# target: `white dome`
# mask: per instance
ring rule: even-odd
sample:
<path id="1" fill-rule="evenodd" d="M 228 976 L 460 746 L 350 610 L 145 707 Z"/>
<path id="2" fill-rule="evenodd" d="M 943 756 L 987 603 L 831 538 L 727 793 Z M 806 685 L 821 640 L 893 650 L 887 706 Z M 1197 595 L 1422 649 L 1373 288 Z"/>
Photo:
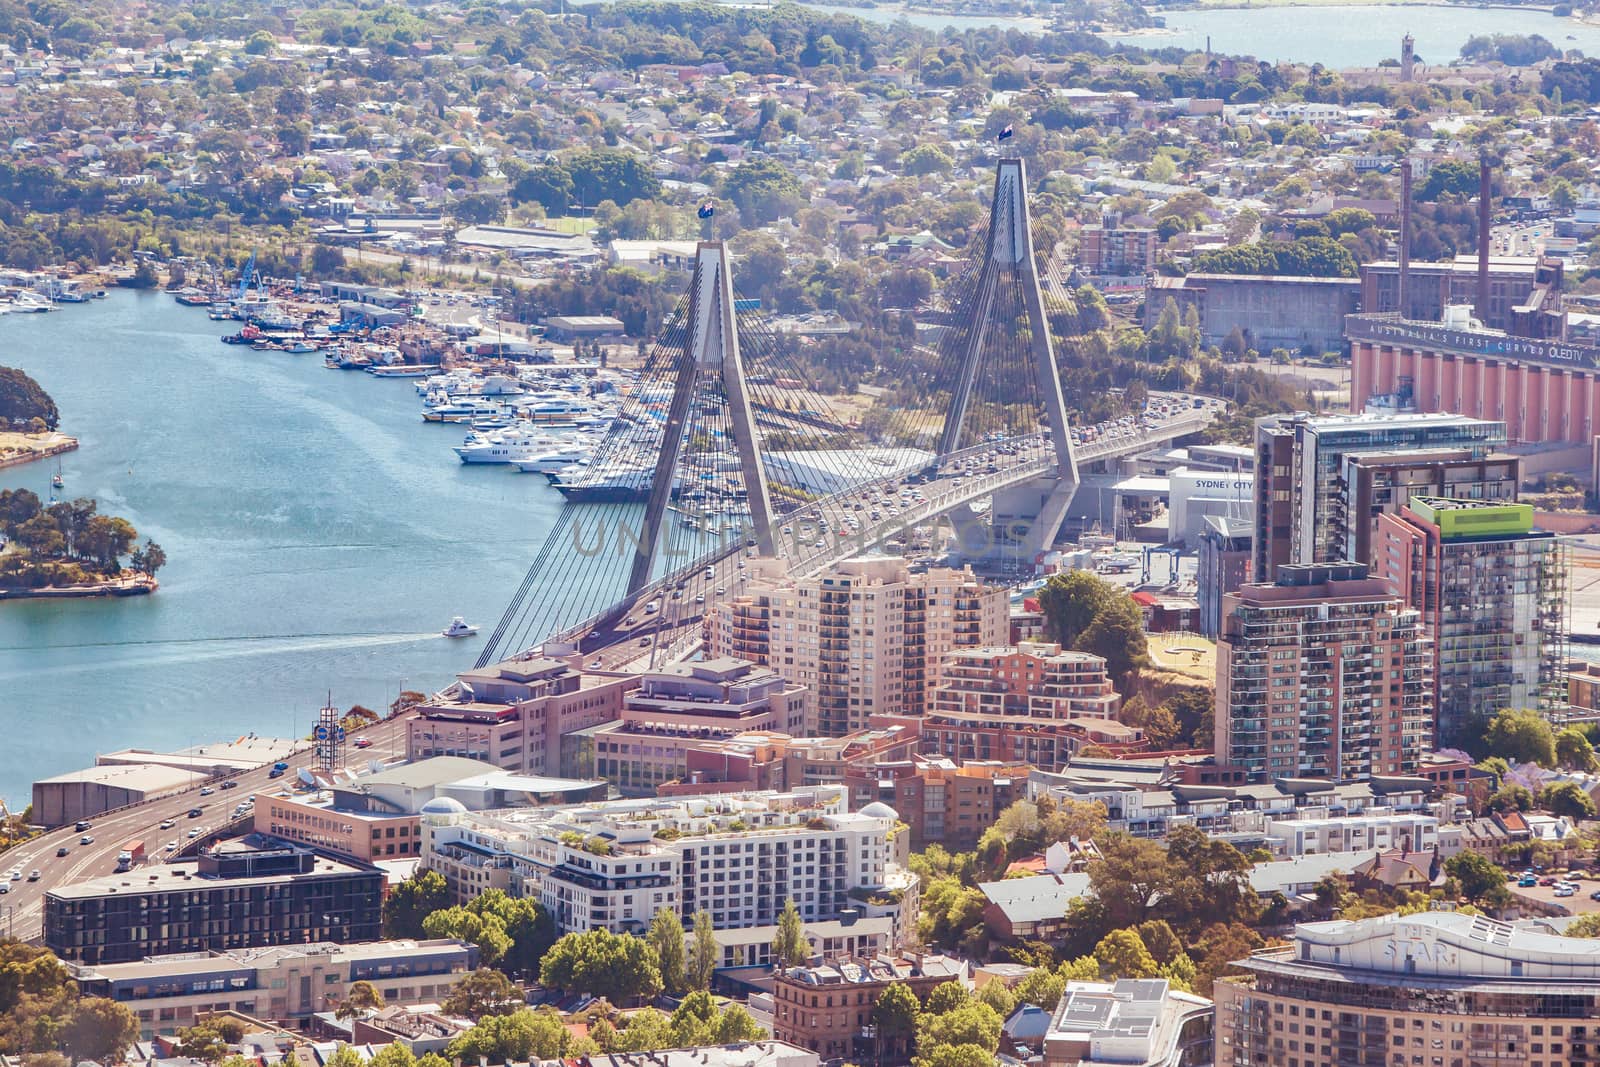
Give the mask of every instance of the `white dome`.
<path id="1" fill-rule="evenodd" d="M 450 797 L 437 797 L 423 804 L 418 814 L 425 815 L 446 815 L 465 814 L 468 809 L 459 801 Z"/>
<path id="2" fill-rule="evenodd" d="M 885 818 L 898 821 L 898 812 L 888 805 L 880 801 L 871 803 L 862 808 L 859 813 L 865 816 L 875 818 Z"/>

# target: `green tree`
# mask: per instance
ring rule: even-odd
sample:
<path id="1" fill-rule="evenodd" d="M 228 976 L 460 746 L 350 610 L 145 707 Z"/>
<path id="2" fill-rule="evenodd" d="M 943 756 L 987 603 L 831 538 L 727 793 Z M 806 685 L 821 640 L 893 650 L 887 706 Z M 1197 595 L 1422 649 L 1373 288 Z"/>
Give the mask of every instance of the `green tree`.
<path id="1" fill-rule="evenodd" d="M 715 971 L 722 961 L 722 949 L 716 937 L 712 920 L 708 912 L 701 910 L 696 913 L 693 920 L 692 939 L 687 956 L 686 977 L 688 988 L 699 990 L 709 990 Z"/>
<path id="2" fill-rule="evenodd" d="M 806 938 L 803 923 L 793 899 L 786 899 L 777 926 L 777 931 L 771 949 L 775 964 L 780 967 L 798 966 L 810 957 L 810 945 Z"/>
<path id="3" fill-rule="evenodd" d="M 642 1052 L 671 1047 L 677 1041 L 670 1017 L 655 1008 L 644 1008 L 629 1015 L 626 1026 L 614 1038 L 615 1050 L 620 1053 Z"/>
<path id="4" fill-rule="evenodd" d="M 1134 929 L 1113 930 L 1095 946 L 1094 955 L 1105 977 L 1114 979 L 1127 978 L 1145 978 L 1154 976 L 1160 968 Z"/>
<path id="5" fill-rule="evenodd" d="M 486 1017 L 450 1042 L 445 1052 L 446 1059 L 461 1062 L 476 1062 L 482 1059 L 494 1064 L 535 1059 L 555 1059 L 566 1053 L 571 1036 L 556 1011 L 547 1009 L 535 1010 L 523 1008 L 511 1014 Z"/>
<path id="6" fill-rule="evenodd" d="M 408 1046 L 397 1040 L 381 1047 L 367 1062 L 367 1067 L 417 1067 L 417 1058 Z"/>
<path id="7" fill-rule="evenodd" d="M 1128 597 L 1123 594 L 1104 607 L 1078 638 L 1073 647 L 1105 659 L 1108 676 L 1120 678 L 1149 665 L 1147 637 L 1143 629 L 1143 618 L 1138 606 Z"/>
<path id="8" fill-rule="evenodd" d="M 930 991 L 924 1004 L 924 1010 L 931 1015 L 943 1015 L 969 1002 L 972 998 L 965 986 L 957 982 L 945 982 L 936 986 Z"/>
<path id="9" fill-rule="evenodd" d="M 715 1023 L 711 1044 L 726 1045 L 759 1040 L 766 1036 L 766 1032 L 742 1004 L 729 1004 L 720 1014 Z"/>
<path id="10" fill-rule="evenodd" d="M 1553 731 L 1549 723 L 1537 711 L 1530 709 L 1502 709 L 1491 719 L 1484 736 L 1485 747 L 1493 754 L 1514 762 L 1532 762 L 1544 767 L 1555 767 L 1556 759 Z"/>
<path id="11" fill-rule="evenodd" d="M 442 1006 L 446 1014 L 477 1020 L 487 1016 L 509 1014 L 517 1010 L 525 1003 L 523 991 L 504 974 L 491 968 L 483 967 L 467 973 L 456 982 Z"/>
<path id="12" fill-rule="evenodd" d="M 616 1001 L 653 996 L 662 989 L 659 960 L 654 949 L 643 939 L 625 934 L 615 934 L 603 928 L 568 934 L 559 939 L 544 956 L 540 974 L 542 984 L 567 991 L 582 991 Z"/>
<path id="13" fill-rule="evenodd" d="M 995 1062 L 994 1053 L 980 1045 L 972 1044 L 940 1045 L 918 1055 L 914 1061 L 916 1067 L 992 1067 Z"/>
<path id="14" fill-rule="evenodd" d="M 914 992 L 904 982 L 894 982 L 887 986 L 879 996 L 872 1009 L 872 1019 L 877 1031 L 879 1046 L 878 1057 L 880 1062 L 901 1063 L 906 1059 L 908 1042 L 915 1034 L 921 1006 Z"/>
<path id="15" fill-rule="evenodd" d="M 1541 791 L 1538 799 L 1539 807 L 1558 817 L 1563 816 L 1576 820 L 1592 817 L 1595 813 L 1595 805 L 1591 797 L 1577 783 L 1570 781 L 1551 783 Z"/>
<path id="16" fill-rule="evenodd" d="M 351 985 L 346 995 L 337 1008 L 335 1013 L 337 1018 L 346 1019 L 358 1016 L 364 1016 L 381 1010 L 385 1005 L 384 999 L 375 985 L 368 980 L 359 980 Z"/>
<path id="17" fill-rule="evenodd" d="M 59 412 L 53 400 L 31 376 L 16 368 L 0 366 L 0 425 L 8 421 L 14 427 L 23 426 L 38 417 L 50 431 L 56 429 L 59 422 Z"/>
<path id="18" fill-rule="evenodd" d="M 657 954 L 664 988 L 670 994 L 679 995 L 686 990 L 687 954 L 684 929 L 676 910 L 664 908 L 655 913 L 647 938 Z"/>
<path id="19" fill-rule="evenodd" d="M 1489 799 L 1487 805 L 1489 810 L 1497 812 L 1530 811 L 1535 808 L 1535 800 L 1530 790 L 1520 785 L 1508 785 L 1500 788 Z"/>
<path id="20" fill-rule="evenodd" d="M 992 1054 L 997 1048 L 1003 1021 L 990 1005 L 974 1000 L 969 1001 L 945 1013 L 925 1012 L 919 1017 L 917 1043 L 918 1052 L 925 1054 L 936 1046 L 976 1045 L 985 1049 Z"/>
<path id="21" fill-rule="evenodd" d="M 1083 632 L 1087 630 L 1098 614 L 1120 594 L 1116 587 L 1085 570 L 1070 570 L 1047 579 L 1038 596 L 1047 632 L 1051 639 L 1067 647 L 1074 646 Z"/>
<path id="22" fill-rule="evenodd" d="M 1568 726 L 1555 735 L 1555 757 L 1559 766 L 1568 770 L 1593 772 L 1598 766 L 1594 750 L 1586 734 L 1578 728 Z"/>
<path id="23" fill-rule="evenodd" d="M 512 940 L 497 916 L 486 916 L 461 906 L 455 906 L 428 914 L 422 924 L 425 936 L 432 938 L 453 938 L 472 943 L 478 947 L 482 965 L 495 967 L 512 948 Z"/>
<path id="24" fill-rule="evenodd" d="M 1481 901 L 1496 891 L 1503 893 L 1505 889 L 1505 872 L 1486 857 L 1469 851 L 1462 851 L 1451 857 L 1445 862 L 1444 869 L 1460 886 L 1462 893 L 1473 901 Z"/>

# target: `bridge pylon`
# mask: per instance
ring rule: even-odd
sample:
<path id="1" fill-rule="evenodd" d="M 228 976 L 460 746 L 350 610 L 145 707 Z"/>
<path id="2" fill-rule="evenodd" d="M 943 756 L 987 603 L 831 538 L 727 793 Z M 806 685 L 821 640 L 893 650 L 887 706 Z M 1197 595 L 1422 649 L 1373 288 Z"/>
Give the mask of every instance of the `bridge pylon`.
<path id="1" fill-rule="evenodd" d="M 973 558 L 1036 555 L 1052 546 L 1079 483 L 1077 462 L 1069 430 L 1057 363 L 1045 312 L 1032 241 L 1025 166 L 1021 158 L 1003 158 L 998 161 L 987 236 L 981 269 L 956 320 L 964 325 L 962 356 L 939 447 L 940 456 L 957 452 L 974 429 L 968 425 L 973 398 L 988 351 L 993 349 L 999 333 L 1010 332 L 1012 342 L 1026 329 L 1028 384 L 1042 411 L 1044 433 L 1055 454 L 1054 468 L 1039 478 L 996 493 L 987 516 L 968 511 L 951 516 L 961 554 Z M 1015 372 L 1008 368 L 996 378 Z M 1001 390 L 1014 383 L 1000 383 Z"/>
<path id="2" fill-rule="evenodd" d="M 698 245 L 690 290 L 686 357 L 674 384 L 646 506 L 645 517 L 625 589 L 630 599 L 649 582 L 668 518 L 668 510 L 684 453 L 697 429 L 696 411 L 708 395 L 719 395 L 726 405 L 726 423 L 718 428 L 728 436 L 736 453 L 747 501 L 753 537 L 762 553 L 772 552 L 772 508 L 770 491 L 761 458 L 739 344 L 729 253 L 722 242 L 704 242 Z"/>

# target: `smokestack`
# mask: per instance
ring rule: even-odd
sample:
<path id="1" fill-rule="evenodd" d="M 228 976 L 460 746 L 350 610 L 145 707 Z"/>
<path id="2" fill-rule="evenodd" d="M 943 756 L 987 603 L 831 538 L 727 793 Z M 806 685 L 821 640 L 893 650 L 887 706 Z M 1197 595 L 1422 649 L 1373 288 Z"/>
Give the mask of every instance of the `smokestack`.
<path id="1" fill-rule="evenodd" d="M 1407 156 L 1402 158 L 1400 216 L 1398 252 L 1397 311 L 1402 319 L 1409 317 L 1408 291 L 1411 230 L 1413 171 L 1412 160 Z"/>
<path id="2" fill-rule="evenodd" d="M 1489 263 L 1491 232 L 1491 165 L 1487 155 L 1482 155 L 1480 161 L 1478 271 L 1476 308 L 1478 320 L 1487 326 L 1489 317 Z"/>

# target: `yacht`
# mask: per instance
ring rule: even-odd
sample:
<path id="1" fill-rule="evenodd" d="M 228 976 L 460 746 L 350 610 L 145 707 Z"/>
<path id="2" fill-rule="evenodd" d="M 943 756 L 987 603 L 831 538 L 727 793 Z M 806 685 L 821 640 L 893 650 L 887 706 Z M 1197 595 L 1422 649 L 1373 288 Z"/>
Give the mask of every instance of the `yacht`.
<path id="1" fill-rule="evenodd" d="M 454 450 L 463 463 L 518 463 L 549 451 L 562 443 L 561 439 L 525 426 L 516 426 L 490 433 L 472 433 Z"/>
<path id="2" fill-rule="evenodd" d="M 521 472 L 527 473 L 556 474 L 570 467 L 585 465 L 592 450 L 592 444 L 585 443 L 565 446 L 538 453 L 530 457 L 514 461 Z"/>
<path id="3" fill-rule="evenodd" d="M 433 422 L 471 422 L 475 420 L 504 414 L 505 409 L 500 405 L 490 401 L 480 400 L 464 400 L 432 405 L 425 409 L 423 416 L 424 421 Z"/>
<path id="4" fill-rule="evenodd" d="M 579 400 L 565 397 L 555 397 L 536 401 L 519 410 L 519 414 L 536 423 L 571 423 L 580 418 L 591 418 L 594 413 L 592 406 Z"/>
<path id="5" fill-rule="evenodd" d="M 478 634 L 479 627 L 465 622 L 464 617 L 456 616 L 452 620 L 449 626 L 442 631 L 442 636 L 453 638 L 462 638 Z"/>

